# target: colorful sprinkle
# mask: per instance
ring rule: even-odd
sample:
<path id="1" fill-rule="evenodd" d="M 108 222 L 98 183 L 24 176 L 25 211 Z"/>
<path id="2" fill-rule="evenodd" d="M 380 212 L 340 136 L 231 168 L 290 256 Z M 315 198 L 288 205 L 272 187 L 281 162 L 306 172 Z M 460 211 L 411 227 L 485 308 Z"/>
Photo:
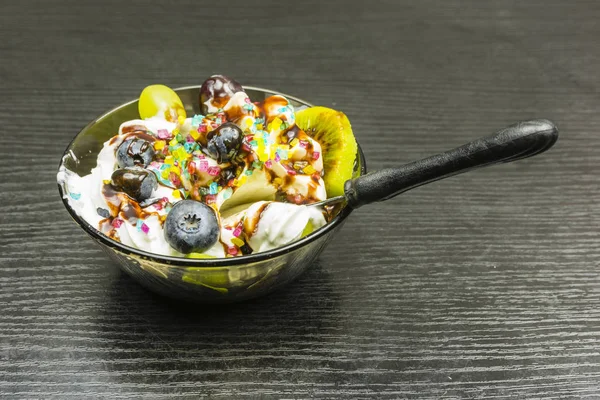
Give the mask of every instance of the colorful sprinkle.
<path id="1" fill-rule="evenodd" d="M 228 247 L 227 251 L 229 255 L 230 255 L 234 256 L 238 254 L 238 249 L 235 247 Z"/>
<path id="2" fill-rule="evenodd" d="M 190 137 L 195 141 L 198 140 L 198 139 L 200 136 L 198 131 L 194 129 L 191 129 L 189 133 Z"/>
<path id="3" fill-rule="evenodd" d="M 144 223 L 142 223 L 141 228 L 141 229 L 144 234 L 148 234 L 149 230 L 150 230 L 149 226 Z"/>
<path id="4" fill-rule="evenodd" d="M 70 197 L 74 200 L 79 200 L 81 198 L 81 194 L 79 193 L 69 193 Z"/>
<path id="5" fill-rule="evenodd" d="M 296 138 L 294 138 L 290 143 L 291 146 L 294 147 L 299 143 L 299 140 Z"/>
<path id="6" fill-rule="evenodd" d="M 267 160 L 266 162 L 265 160 L 265 165 L 267 168 L 271 168 L 272 166 L 272 162 L 271 160 Z"/>
<path id="7" fill-rule="evenodd" d="M 252 175 L 253 171 L 249 169 L 245 171 L 245 175 L 248 176 Z"/>
<path id="8" fill-rule="evenodd" d="M 310 175 L 317 171 L 311 165 L 307 165 L 303 170 L 305 174 Z"/>
<path id="9" fill-rule="evenodd" d="M 300 140 L 299 143 L 300 147 L 305 148 L 308 146 L 309 142 L 305 140 Z"/>
<path id="10" fill-rule="evenodd" d="M 198 169 L 199 171 L 204 172 L 208 171 L 208 162 L 205 160 L 200 160 L 198 164 Z"/>
<path id="11" fill-rule="evenodd" d="M 165 147 L 166 143 L 166 142 L 162 140 L 160 140 L 155 142 L 154 143 L 154 149 L 158 151 L 162 150 Z"/>
<path id="12" fill-rule="evenodd" d="M 320 156 L 320 152 L 313 152 L 312 158 L 315 160 L 318 160 Z"/>
<path id="13" fill-rule="evenodd" d="M 191 143 L 189 142 L 185 143 L 184 146 L 185 151 L 190 154 L 193 153 L 193 152 L 197 146 L 197 144 L 196 143 L 192 141 Z"/>
<path id="14" fill-rule="evenodd" d="M 219 175 L 221 171 L 219 167 L 209 167 L 207 172 L 208 172 L 209 175 L 214 176 L 215 176 Z"/>
<path id="15" fill-rule="evenodd" d="M 235 237 L 231 239 L 231 242 L 235 245 L 239 247 L 240 247 L 244 246 L 245 242 L 241 239 L 237 237 Z"/>
<path id="16" fill-rule="evenodd" d="M 210 193 L 210 194 L 214 194 L 213 195 L 218 193 L 218 184 L 216 182 L 212 182 L 209 187 Z"/>
<path id="17" fill-rule="evenodd" d="M 111 184 L 111 180 L 103 180 L 103 184 L 107 185 L 110 184 Z"/>
<path id="18" fill-rule="evenodd" d="M 239 225 L 233 232 L 233 236 L 238 237 L 240 236 L 242 232 L 242 229 Z"/>
<path id="19" fill-rule="evenodd" d="M 212 204 L 214 204 L 216 201 L 216 195 L 212 195 L 210 194 L 205 196 L 205 203 L 209 205 Z"/>
<path id="20" fill-rule="evenodd" d="M 181 197 L 181 192 L 178 190 L 173 190 L 172 195 L 175 198 L 180 199 Z"/>
<path id="21" fill-rule="evenodd" d="M 157 131 L 157 135 L 159 139 L 163 139 L 164 140 L 169 139 L 172 137 L 170 133 L 165 129 L 158 129 Z"/>
<path id="22" fill-rule="evenodd" d="M 191 120 L 191 124 L 193 127 L 197 127 L 201 124 L 204 117 L 203 115 L 194 115 Z"/>
<path id="23" fill-rule="evenodd" d="M 111 223 L 114 228 L 120 228 L 124 221 L 122 219 L 116 218 Z"/>

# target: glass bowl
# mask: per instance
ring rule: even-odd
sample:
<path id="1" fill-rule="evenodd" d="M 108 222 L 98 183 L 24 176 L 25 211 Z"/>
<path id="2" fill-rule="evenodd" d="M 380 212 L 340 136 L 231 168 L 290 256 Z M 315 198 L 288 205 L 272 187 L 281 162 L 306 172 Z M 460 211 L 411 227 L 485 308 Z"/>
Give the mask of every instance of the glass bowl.
<path id="1" fill-rule="evenodd" d="M 264 252 L 232 258 L 208 259 L 192 259 L 157 255 L 124 245 L 104 235 L 75 213 L 68 203 L 68 189 L 59 183 L 59 191 L 64 204 L 74 221 L 97 242 L 110 258 L 124 271 L 145 287 L 166 297 L 201 303 L 228 303 L 241 301 L 265 295 L 291 282 L 308 269 L 341 227 L 352 211 L 349 207 L 342 208 L 329 224 L 301 239 L 279 248 Z M 82 176 L 88 174 L 96 165 L 96 158 L 105 141 L 114 136 L 122 122 L 138 118 L 138 99 L 116 107 L 88 124 L 73 140 L 66 149 L 60 164 Z M 198 85 L 176 89 L 189 115 L 199 114 Z M 252 101 L 261 101 L 274 94 L 280 94 L 286 97 L 294 107 L 311 106 L 308 102 L 274 91 L 253 87 L 244 87 Z M 366 172 L 364 157 L 359 145 L 355 170 L 355 177 Z"/>

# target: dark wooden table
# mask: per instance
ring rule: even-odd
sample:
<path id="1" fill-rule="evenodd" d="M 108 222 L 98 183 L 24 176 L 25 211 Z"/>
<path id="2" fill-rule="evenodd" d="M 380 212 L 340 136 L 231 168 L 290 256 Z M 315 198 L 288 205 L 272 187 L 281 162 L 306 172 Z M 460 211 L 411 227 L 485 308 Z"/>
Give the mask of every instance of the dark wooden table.
<path id="1" fill-rule="evenodd" d="M 600 155 L 600 4 L 596 1 L 359 1 L 337 2 L 304 0 L 293 6 L 287 1 L 159 2 L 5 1 L 0 2 L 0 205 L 0 398 L 313 398 L 519 398 L 600 397 Z M 450 148 L 522 119 L 543 117 L 555 120 L 563 134 L 554 149 L 540 157 L 456 177 L 417 189 L 394 200 L 360 209 L 308 273 L 286 289 L 260 300 L 226 307 L 175 304 L 148 292 L 122 273 L 70 219 L 59 198 L 55 178 L 58 161 L 68 142 L 88 121 L 113 106 L 136 97 L 146 84 L 164 83 L 174 87 L 200 83 L 212 73 L 228 74 L 245 84 L 272 88 L 347 112 L 372 170 L 393 166 Z"/>

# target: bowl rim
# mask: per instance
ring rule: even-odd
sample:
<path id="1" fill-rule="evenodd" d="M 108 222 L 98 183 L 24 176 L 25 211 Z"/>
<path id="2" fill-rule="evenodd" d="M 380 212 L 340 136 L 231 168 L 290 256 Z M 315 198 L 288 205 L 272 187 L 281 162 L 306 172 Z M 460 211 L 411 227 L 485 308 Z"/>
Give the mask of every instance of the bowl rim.
<path id="1" fill-rule="evenodd" d="M 95 228 L 76 213 L 71 207 L 61 185 L 57 184 L 63 204 L 75 222 L 88 234 L 100 244 L 116 250 L 127 255 L 142 257 L 147 260 L 169 265 L 169 267 L 180 268 L 195 267 L 200 268 L 242 266 L 275 258 L 292 252 L 320 238 L 338 226 L 352 213 L 352 209 L 346 205 L 336 216 L 332 221 L 308 235 L 298 240 L 283 246 L 267 251 L 234 257 L 197 259 L 162 255 L 149 252 L 125 245 L 108 237 Z M 138 98 L 121 104 L 103 113 L 98 117 L 94 119 L 78 132 L 68 144 L 60 160 L 59 169 L 63 166 L 66 157 L 71 156 L 71 148 L 76 139 L 91 126 L 112 113 L 139 100 Z M 273 90 L 254 86 L 244 86 L 243 89 L 258 91 L 275 95 L 280 95 L 310 107 L 314 106 L 305 100 Z M 361 169 L 361 175 L 366 173 L 366 167 L 365 158 L 360 145 L 357 140 L 357 154 L 359 158 Z M 174 88 L 176 92 L 181 90 L 200 89 L 199 84 Z"/>

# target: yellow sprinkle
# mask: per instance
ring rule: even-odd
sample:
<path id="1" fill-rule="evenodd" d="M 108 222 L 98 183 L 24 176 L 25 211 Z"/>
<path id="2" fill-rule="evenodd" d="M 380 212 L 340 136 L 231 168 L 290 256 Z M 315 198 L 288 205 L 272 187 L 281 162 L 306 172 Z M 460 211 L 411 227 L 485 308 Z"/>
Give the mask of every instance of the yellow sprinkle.
<path id="1" fill-rule="evenodd" d="M 164 163 L 167 164 L 173 165 L 174 161 L 174 157 L 170 155 L 165 158 Z"/>
<path id="2" fill-rule="evenodd" d="M 197 141 L 200 136 L 199 132 L 197 130 L 193 129 L 189 132 L 189 133 L 195 141 L 196 139 Z"/>
<path id="3" fill-rule="evenodd" d="M 258 153 L 259 157 L 259 161 L 264 162 L 266 162 L 269 158 L 268 154 L 267 153 L 263 151 Z"/>
<path id="4" fill-rule="evenodd" d="M 170 171 L 168 170 L 163 170 L 161 173 L 161 177 L 164 179 L 168 179 L 170 175 Z"/>
<path id="5" fill-rule="evenodd" d="M 178 199 L 181 198 L 181 194 L 179 190 L 173 190 L 172 194 L 173 196 L 174 197 Z"/>
<path id="6" fill-rule="evenodd" d="M 253 122 L 251 118 L 246 118 L 245 121 L 246 128 L 250 128 L 253 124 Z"/>
<path id="7" fill-rule="evenodd" d="M 165 147 L 166 143 L 165 141 L 160 140 L 155 142 L 154 143 L 154 149 L 157 150 L 161 150 Z"/>
<path id="8" fill-rule="evenodd" d="M 296 138 L 295 138 L 291 141 L 290 145 L 293 147 L 295 147 L 299 142 L 300 141 Z"/>
<path id="9" fill-rule="evenodd" d="M 185 116 L 181 115 L 179 115 L 178 118 L 178 122 L 181 126 L 182 125 L 185 123 L 185 118 L 186 120 Z"/>
<path id="10" fill-rule="evenodd" d="M 172 131 L 172 135 L 175 136 L 179 133 L 180 133 L 179 127 L 178 129 L 177 127 Z"/>
<path id="11" fill-rule="evenodd" d="M 103 183 L 106 184 L 110 184 L 111 182 L 111 180 L 103 180 Z"/>
<path id="12" fill-rule="evenodd" d="M 267 129 L 268 131 L 272 131 L 276 129 L 279 130 L 282 123 L 282 121 L 280 118 L 276 117 L 269 123 Z"/>
<path id="13" fill-rule="evenodd" d="M 285 151 L 289 151 L 290 147 L 289 145 L 278 145 L 278 148 L 281 150 Z"/>
<path id="14" fill-rule="evenodd" d="M 183 147 L 180 147 L 173 152 L 175 157 L 179 160 L 181 161 L 185 160 L 190 156 Z"/>
<path id="15" fill-rule="evenodd" d="M 235 245 L 239 247 L 242 247 L 245 243 L 245 242 L 237 237 L 233 237 L 231 240 L 231 242 Z"/>
<path id="16" fill-rule="evenodd" d="M 180 170 L 179 167 L 173 166 L 168 169 L 169 172 L 173 172 L 178 175 L 180 174 Z"/>
<path id="17" fill-rule="evenodd" d="M 309 165 L 304 168 L 304 172 L 309 175 L 311 175 L 315 172 L 316 172 L 315 168 L 310 165 Z"/>
<path id="18" fill-rule="evenodd" d="M 247 180 L 247 175 L 242 175 L 240 179 L 239 178 L 238 186 L 241 186 L 245 184 Z"/>

